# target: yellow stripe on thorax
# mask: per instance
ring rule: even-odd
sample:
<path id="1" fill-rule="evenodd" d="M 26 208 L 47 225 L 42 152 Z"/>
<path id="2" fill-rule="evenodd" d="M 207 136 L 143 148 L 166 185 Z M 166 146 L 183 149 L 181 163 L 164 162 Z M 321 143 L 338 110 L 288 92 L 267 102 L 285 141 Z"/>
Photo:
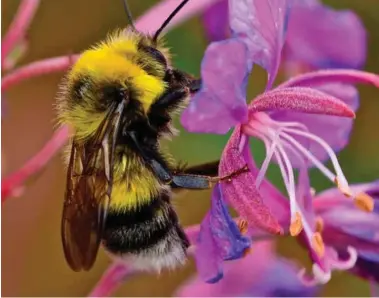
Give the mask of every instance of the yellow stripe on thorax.
<path id="1" fill-rule="evenodd" d="M 134 57 L 138 55 L 138 50 L 136 44 L 133 40 L 123 39 L 104 43 L 92 49 L 85 51 L 79 58 L 69 75 L 69 80 L 73 81 L 76 77 L 84 75 L 90 76 L 92 80 L 103 83 L 107 81 L 112 82 L 118 82 L 125 87 L 127 80 L 138 92 L 139 96 L 138 100 L 142 103 L 145 111 L 148 111 L 151 105 L 164 91 L 166 86 L 164 81 L 148 74 L 138 65 L 133 61 Z"/>

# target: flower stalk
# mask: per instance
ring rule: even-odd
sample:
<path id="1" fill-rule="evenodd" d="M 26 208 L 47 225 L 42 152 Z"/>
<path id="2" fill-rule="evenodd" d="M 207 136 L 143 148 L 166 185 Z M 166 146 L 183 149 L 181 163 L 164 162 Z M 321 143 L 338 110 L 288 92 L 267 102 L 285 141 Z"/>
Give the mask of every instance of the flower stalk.
<path id="1" fill-rule="evenodd" d="M 66 126 L 62 126 L 56 131 L 52 137 L 44 146 L 41 150 L 28 161 L 18 170 L 12 174 L 2 179 L 1 188 L 1 195 L 2 203 L 11 196 L 17 196 L 22 194 L 24 185 L 43 170 L 50 161 L 62 148 L 66 143 L 68 139 L 69 135 L 69 128 Z"/>

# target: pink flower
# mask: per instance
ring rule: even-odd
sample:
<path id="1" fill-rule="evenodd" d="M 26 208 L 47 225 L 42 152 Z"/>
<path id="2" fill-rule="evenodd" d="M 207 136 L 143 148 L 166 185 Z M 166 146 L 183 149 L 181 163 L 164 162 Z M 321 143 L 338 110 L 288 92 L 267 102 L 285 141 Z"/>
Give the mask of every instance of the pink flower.
<path id="1" fill-rule="evenodd" d="M 219 175 L 224 176 L 248 164 L 250 172 L 242 174 L 228 182 L 221 182 L 218 186 L 221 190 L 218 196 L 212 198 L 218 202 L 223 200 L 234 208 L 243 219 L 247 220 L 249 228 L 258 228 L 274 233 L 281 233 L 288 228 L 292 235 L 298 235 L 300 226 L 306 228 L 304 206 L 308 204 L 310 199 L 304 199 L 296 193 L 295 168 L 305 169 L 313 165 L 327 178 L 337 185 L 339 190 L 354 201 L 359 201 L 359 197 L 350 188 L 335 153 L 346 145 L 358 105 L 356 89 L 350 84 L 359 83 L 367 83 L 379 86 L 379 76 L 361 71 L 340 69 L 322 70 L 301 75 L 271 89 L 279 68 L 282 47 L 285 41 L 286 24 L 290 18 L 290 0 L 229 0 L 229 20 L 232 36 L 228 39 L 211 43 L 205 53 L 202 63 L 202 88 L 193 98 L 188 107 L 182 114 L 181 120 L 184 127 L 191 132 L 226 133 L 234 126 L 234 131 L 221 157 Z M 216 248 L 223 245 L 223 240 L 208 227 L 216 211 L 212 207 L 203 223 L 198 244 L 204 248 L 196 259 L 200 274 L 206 281 L 213 282 L 222 276 L 222 261 L 226 259 L 224 253 Z M 271 162 L 276 163 L 280 169 L 289 199 L 289 224 L 283 227 L 279 222 L 280 214 L 287 210 L 275 208 L 285 199 L 282 195 L 267 197 L 264 187 L 266 170 Z M 267 70 L 268 80 L 265 92 L 255 98 L 248 107 L 246 103 L 246 83 L 254 63 L 258 64 Z M 250 151 L 249 140 L 250 136 L 262 140 L 266 148 L 266 157 L 258 172 Z M 310 240 L 315 245 L 321 241 L 318 233 L 309 234 Z M 322 162 L 328 158 L 332 161 L 334 171 L 329 170 Z M 360 207 L 368 209 L 371 203 L 367 201 L 367 205 Z M 234 237 L 235 242 L 240 237 Z"/>

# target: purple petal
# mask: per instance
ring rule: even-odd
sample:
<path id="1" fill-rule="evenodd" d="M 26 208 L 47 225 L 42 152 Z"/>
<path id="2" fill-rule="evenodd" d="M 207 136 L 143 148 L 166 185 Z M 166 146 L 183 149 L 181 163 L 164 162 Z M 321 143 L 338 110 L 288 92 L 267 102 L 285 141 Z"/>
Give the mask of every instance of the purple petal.
<path id="1" fill-rule="evenodd" d="M 256 176 L 254 176 L 250 171 L 238 175 L 229 181 L 225 181 L 221 183 L 221 189 L 226 199 L 242 218 L 247 220 L 251 225 L 272 233 L 282 233 L 282 229 L 277 220 L 271 213 L 269 208 L 264 204 L 261 196 L 254 184 Z M 246 166 L 247 162 L 241 152 L 239 148 L 241 140 L 241 128 L 239 125 L 233 133 L 223 153 L 220 163 L 220 175 L 224 176 L 234 172 Z M 246 139 L 242 143 L 243 147 L 248 147 L 246 136 L 242 136 Z"/>
<path id="2" fill-rule="evenodd" d="M 366 34 L 365 29 L 361 21 L 354 12 L 347 10 L 335 10 L 314 1 L 311 4 L 302 1 L 295 1 L 291 11 L 291 17 L 289 21 L 288 32 L 285 48 L 286 58 L 297 62 L 301 62 L 316 68 L 361 68 L 365 62 L 366 56 Z"/>
<path id="3" fill-rule="evenodd" d="M 213 283 L 219 281 L 223 277 L 222 266 L 222 259 L 220 253 L 219 255 L 218 247 L 213 236 L 211 229 L 210 219 L 210 215 L 208 213 L 202 222 L 197 243 L 196 247 L 195 258 L 196 263 L 197 271 L 202 281 L 205 281 L 209 283 Z"/>
<path id="4" fill-rule="evenodd" d="M 310 287 L 303 284 L 299 278 L 298 275 L 299 268 L 292 263 L 282 258 L 277 259 L 272 261 L 271 265 L 268 270 L 264 274 L 264 281 L 258 284 L 254 284 L 246 294 L 251 297 L 315 297 L 320 288 L 316 287 Z"/>
<path id="5" fill-rule="evenodd" d="M 321 86 L 324 84 L 331 84 L 335 83 L 346 84 L 370 84 L 375 86 L 379 88 L 379 75 L 372 73 L 358 70 L 348 69 L 329 69 L 325 70 L 322 70 L 310 72 L 296 76 L 278 86 L 277 88 L 300 87 L 308 87 Z"/>
<path id="6" fill-rule="evenodd" d="M 249 56 L 251 60 L 264 68 L 268 71 L 268 78 L 267 89 L 270 89 L 275 78 L 279 67 L 282 48 L 286 31 L 290 0 L 231 0 L 229 2 L 230 24 L 232 32 L 234 35 L 244 39 L 249 49 Z"/>
<path id="7" fill-rule="evenodd" d="M 373 214 L 369 214 L 356 209 L 350 208 L 340 208 L 336 207 L 335 210 L 330 210 L 332 211 L 322 213 L 321 216 L 324 221 L 325 228 L 323 234 L 325 242 L 336 247 L 345 247 L 350 245 L 359 250 L 370 250 L 379 253 L 379 241 L 377 231 L 379 231 L 379 217 Z"/>
<path id="8" fill-rule="evenodd" d="M 323 236 L 325 243 L 334 247 L 338 250 L 343 252 L 344 248 L 349 245 L 355 248 L 358 253 L 358 260 L 352 271 L 357 274 L 365 278 L 377 278 L 378 275 L 373 274 L 379 267 L 379 214 L 375 212 L 369 213 L 364 212 L 356 208 L 351 200 L 346 199 L 342 194 L 335 189 L 330 189 L 319 194 L 315 199 L 314 204 L 317 214 L 323 218 L 324 222 L 324 227 Z M 370 183 L 353 185 L 351 188 L 354 193 L 364 192 L 372 196 L 377 203 L 379 200 L 379 180 Z"/>
<path id="9" fill-rule="evenodd" d="M 245 250 L 250 247 L 250 240 L 246 237 L 242 236 L 240 231 L 237 225 L 233 219 L 230 215 L 226 205 L 224 204 L 220 188 L 220 184 L 217 184 L 213 192 L 212 198 L 212 202 L 210 218 L 211 230 L 214 238 L 222 256 L 223 260 L 230 260 L 242 257 Z"/>
<path id="10" fill-rule="evenodd" d="M 347 200 L 345 196 L 336 188 L 331 188 L 319 193 L 314 201 L 314 205 L 318 213 L 326 212 L 337 207 L 342 207 L 355 209 L 351 200 Z M 379 205 L 379 180 L 375 180 L 375 181 L 368 183 L 355 184 L 350 186 L 353 193 L 359 193 L 363 192 L 369 194 L 375 201 L 375 205 Z M 375 207 L 373 211 L 376 211 Z M 377 211 L 376 214 L 379 214 Z"/>
<path id="11" fill-rule="evenodd" d="M 254 285 L 264 281 L 262 278 L 262 274 L 271 263 L 270 259 L 273 258 L 273 247 L 272 242 L 261 242 L 254 244 L 252 252 L 243 258 L 229 262 L 225 262 L 224 267 L 225 271 L 224 278 L 215 284 L 205 283 L 199 275 L 193 277 L 180 286 L 174 296 L 179 297 L 211 297 L 224 296 L 235 297 L 242 296 Z"/>
<path id="12" fill-rule="evenodd" d="M 344 245 L 351 245 L 355 244 L 355 249 L 371 249 L 376 245 L 379 253 L 379 235 L 377 231 L 379 231 L 379 214 L 375 212 L 367 213 L 356 208 L 353 201 L 345 198 L 344 195 L 335 188 L 332 188 L 317 195 L 314 201 L 314 206 L 317 214 L 323 218 L 325 225 L 325 229 L 329 229 L 328 233 L 324 236 L 337 244 Z M 365 192 L 373 197 L 376 203 L 379 202 L 379 180 L 370 183 L 360 184 L 351 186 L 351 190 L 355 193 Z"/>
<path id="13" fill-rule="evenodd" d="M 251 104 L 249 108 L 249 113 L 253 113 L 261 111 L 289 111 L 316 114 L 332 115 L 346 117 L 355 117 L 354 111 L 340 100 L 335 97 L 314 89 L 298 87 L 296 88 L 277 88 L 267 92 L 257 97 Z"/>
<path id="14" fill-rule="evenodd" d="M 196 259 L 199 273 L 205 281 L 212 283 L 217 282 L 223 275 L 222 264 L 224 260 L 230 260 L 240 258 L 242 257 L 245 250 L 250 247 L 250 240 L 242 235 L 235 222 L 230 215 L 226 205 L 224 204 L 219 184 L 217 184 L 213 190 L 211 211 L 206 216 L 205 220 L 202 222 L 199 237 L 197 244 Z"/>
<path id="15" fill-rule="evenodd" d="M 229 35 L 228 16 L 228 0 L 223 0 L 215 3 L 207 9 L 205 11 L 202 16 L 202 18 L 206 33 L 210 41 L 217 41 L 225 39 Z"/>
<path id="16" fill-rule="evenodd" d="M 202 88 L 192 99 L 187 109 L 184 110 L 181 117 L 181 121 L 184 127 L 191 132 L 225 133 L 236 124 L 247 121 L 246 89 L 247 81 L 251 69 L 247 62 L 247 49 L 243 42 L 236 39 L 231 39 L 213 43 L 207 48 L 202 64 Z"/>
<path id="17" fill-rule="evenodd" d="M 194 277 L 184 283 L 173 296 L 186 297 L 243 297 L 247 296 L 252 297 L 300 297 L 315 296 L 316 292 L 319 289 L 315 287 L 308 287 L 301 283 L 297 275 L 298 269 L 294 264 L 281 258 L 276 258 L 273 254 L 272 241 L 268 242 L 262 242 L 254 244 L 252 252 L 248 254 L 245 258 L 231 262 L 225 263 L 225 275 L 223 279 L 215 284 L 206 284 L 198 277 Z"/>
<path id="18" fill-rule="evenodd" d="M 270 117 L 277 121 L 286 122 L 297 122 L 306 126 L 309 132 L 321 138 L 325 141 L 337 152 L 344 148 L 348 143 L 353 123 L 353 119 L 349 118 L 326 115 L 314 115 L 282 111 L 275 111 L 270 113 Z M 330 84 L 316 88 L 341 100 L 351 108 L 354 112 L 358 109 L 359 101 L 358 92 L 356 88 L 349 85 L 335 84 Z M 300 137 L 293 136 L 294 138 L 312 153 L 318 160 L 322 161 L 326 160 L 328 156 L 325 150 L 320 146 L 312 142 L 307 141 Z M 291 161 L 294 161 L 294 166 L 300 166 L 296 158 L 291 158 Z"/>

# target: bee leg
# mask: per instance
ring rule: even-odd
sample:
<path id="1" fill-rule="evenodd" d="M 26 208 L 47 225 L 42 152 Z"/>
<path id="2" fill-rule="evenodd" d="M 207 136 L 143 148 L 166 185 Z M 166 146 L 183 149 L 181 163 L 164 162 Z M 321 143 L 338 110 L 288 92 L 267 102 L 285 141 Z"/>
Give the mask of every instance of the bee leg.
<path id="1" fill-rule="evenodd" d="M 197 189 L 208 189 L 212 187 L 212 183 L 211 178 L 213 177 L 197 175 L 185 174 L 176 174 L 178 175 L 173 175 L 172 181 L 170 185 L 173 188 Z"/>
<path id="2" fill-rule="evenodd" d="M 201 87 L 202 80 L 200 79 L 196 79 L 190 75 L 184 72 L 177 69 L 167 69 L 165 77 L 165 81 L 169 83 L 170 86 L 185 86 L 189 88 L 190 93 L 195 93 L 199 91 Z"/>
<path id="3" fill-rule="evenodd" d="M 145 149 L 143 149 L 138 140 L 136 135 L 134 131 L 129 131 L 128 134 L 131 139 L 136 147 L 136 148 L 146 163 L 148 165 L 161 181 L 167 183 L 167 184 L 171 183 L 172 179 L 172 175 L 171 175 L 169 170 L 163 163 L 158 161 L 154 156 L 149 155 Z"/>
<path id="4" fill-rule="evenodd" d="M 242 168 L 235 171 L 227 175 L 220 177 L 213 177 L 209 176 L 183 173 L 173 175 L 171 186 L 174 188 L 198 189 L 207 189 L 211 188 L 214 183 L 217 183 L 222 181 L 226 181 L 230 182 L 232 178 L 233 178 L 241 174 L 250 171 L 247 165 Z M 209 165 L 213 165 L 216 163 L 212 163 Z"/>
<path id="5" fill-rule="evenodd" d="M 151 107 L 150 113 L 154 115 L 154 112 L 160 112 L 161 110 L 165 110 L 173 106 L 176 106 L 185 99 L 187 94 L 189 90 L 187 88 L 183 87 L 178 87 L 180 88 L 169 88 Z"/>

